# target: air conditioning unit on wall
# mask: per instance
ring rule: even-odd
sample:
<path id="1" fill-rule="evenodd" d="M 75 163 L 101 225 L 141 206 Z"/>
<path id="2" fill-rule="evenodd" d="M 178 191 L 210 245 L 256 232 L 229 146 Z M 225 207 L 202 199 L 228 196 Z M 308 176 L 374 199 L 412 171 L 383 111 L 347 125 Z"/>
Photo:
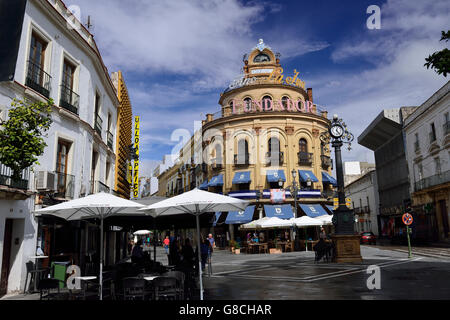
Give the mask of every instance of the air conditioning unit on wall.
<path id="1" fill-rule="evenodd" d="M 42 191 L 55 191 L 56 189 L 56 178 L 54 173 L 47 171 L 38 171 L 36 174 L 36 189 Z"/>

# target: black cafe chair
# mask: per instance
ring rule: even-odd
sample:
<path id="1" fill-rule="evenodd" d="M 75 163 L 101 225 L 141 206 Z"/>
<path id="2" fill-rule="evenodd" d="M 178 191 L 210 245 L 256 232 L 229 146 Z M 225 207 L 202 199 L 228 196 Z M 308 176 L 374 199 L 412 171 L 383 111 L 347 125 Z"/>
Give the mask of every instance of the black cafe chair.
<path id="1" fill-rule="evenodd" d="M 124 278 L 122 281 L 123 294 L 122 296 L 124 300 L 145 300 L 147 295 L 146 292 L 146 287 L 145 280 L 142 278 L 132 277 L 134 278 Z"/>
<path id="2" fill-rule="evenodd" d="M 46 299 L 49 300 L 53 300 L 57 299 L 60 295 L 59 280 L 57 279 L 52 278 L 48 278 L 46 279 L 42 279 L 39 283 L 38 287 L 40 294 L 40 300 Z"/>
<path id="3" fill-rule="evenodd" d="M 154 293 L 155 300 L 176 300 L 178 296 L 177 283 L 177 279 L 173 277 L 169 277 L 163 276 L 164 277 L 159 277 L 154 279 L 153 281 Z"/>

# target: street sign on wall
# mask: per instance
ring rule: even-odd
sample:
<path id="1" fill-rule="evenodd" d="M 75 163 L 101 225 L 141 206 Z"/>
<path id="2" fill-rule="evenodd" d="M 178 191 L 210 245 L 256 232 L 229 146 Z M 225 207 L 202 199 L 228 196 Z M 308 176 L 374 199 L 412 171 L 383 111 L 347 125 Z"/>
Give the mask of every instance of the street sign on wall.
<path id="1" fill-rule="evenodd" d="M 136 159 L 134 159 L 134 163 L 133 182 L 133 196 L 134 198 L 138 198 L 139 194 L 139 158 L 138 160 L 139 152 L 139 116 L 135 116 L 135 120 L 134 141 L 134 146 L 136 154 Z"/>

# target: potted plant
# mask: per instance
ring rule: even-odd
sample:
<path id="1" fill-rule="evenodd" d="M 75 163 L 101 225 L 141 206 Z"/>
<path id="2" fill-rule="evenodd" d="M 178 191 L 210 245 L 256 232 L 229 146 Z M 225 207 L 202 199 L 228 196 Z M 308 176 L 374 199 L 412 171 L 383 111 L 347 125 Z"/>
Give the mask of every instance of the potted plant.
<path id="1" fill-rule="evenodd" d="M 230 248 L 231 252 L 234 252 L 235 247 L 237 242 L 235 240 L 231 240 L 230 243 Z"/>
<path id="2" fill-rule="evenodd" d="M 236 254 L 240 254 L 240 243 L 236 242 L 235 244 L 235 248 L 234 253 Z"/>

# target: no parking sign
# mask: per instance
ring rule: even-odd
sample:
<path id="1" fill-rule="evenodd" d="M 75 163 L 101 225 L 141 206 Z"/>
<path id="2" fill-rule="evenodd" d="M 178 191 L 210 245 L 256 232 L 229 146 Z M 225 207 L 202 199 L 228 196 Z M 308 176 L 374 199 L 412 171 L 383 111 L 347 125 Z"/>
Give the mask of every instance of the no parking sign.
<path id="1" fill-rule="evenodd" d="M 402 216 L 402 220 L 404 224 L 408 226 L 412 224 L 413 220 L 413 218 L 411 214 L 407 213 L 406 213 Z"/>

